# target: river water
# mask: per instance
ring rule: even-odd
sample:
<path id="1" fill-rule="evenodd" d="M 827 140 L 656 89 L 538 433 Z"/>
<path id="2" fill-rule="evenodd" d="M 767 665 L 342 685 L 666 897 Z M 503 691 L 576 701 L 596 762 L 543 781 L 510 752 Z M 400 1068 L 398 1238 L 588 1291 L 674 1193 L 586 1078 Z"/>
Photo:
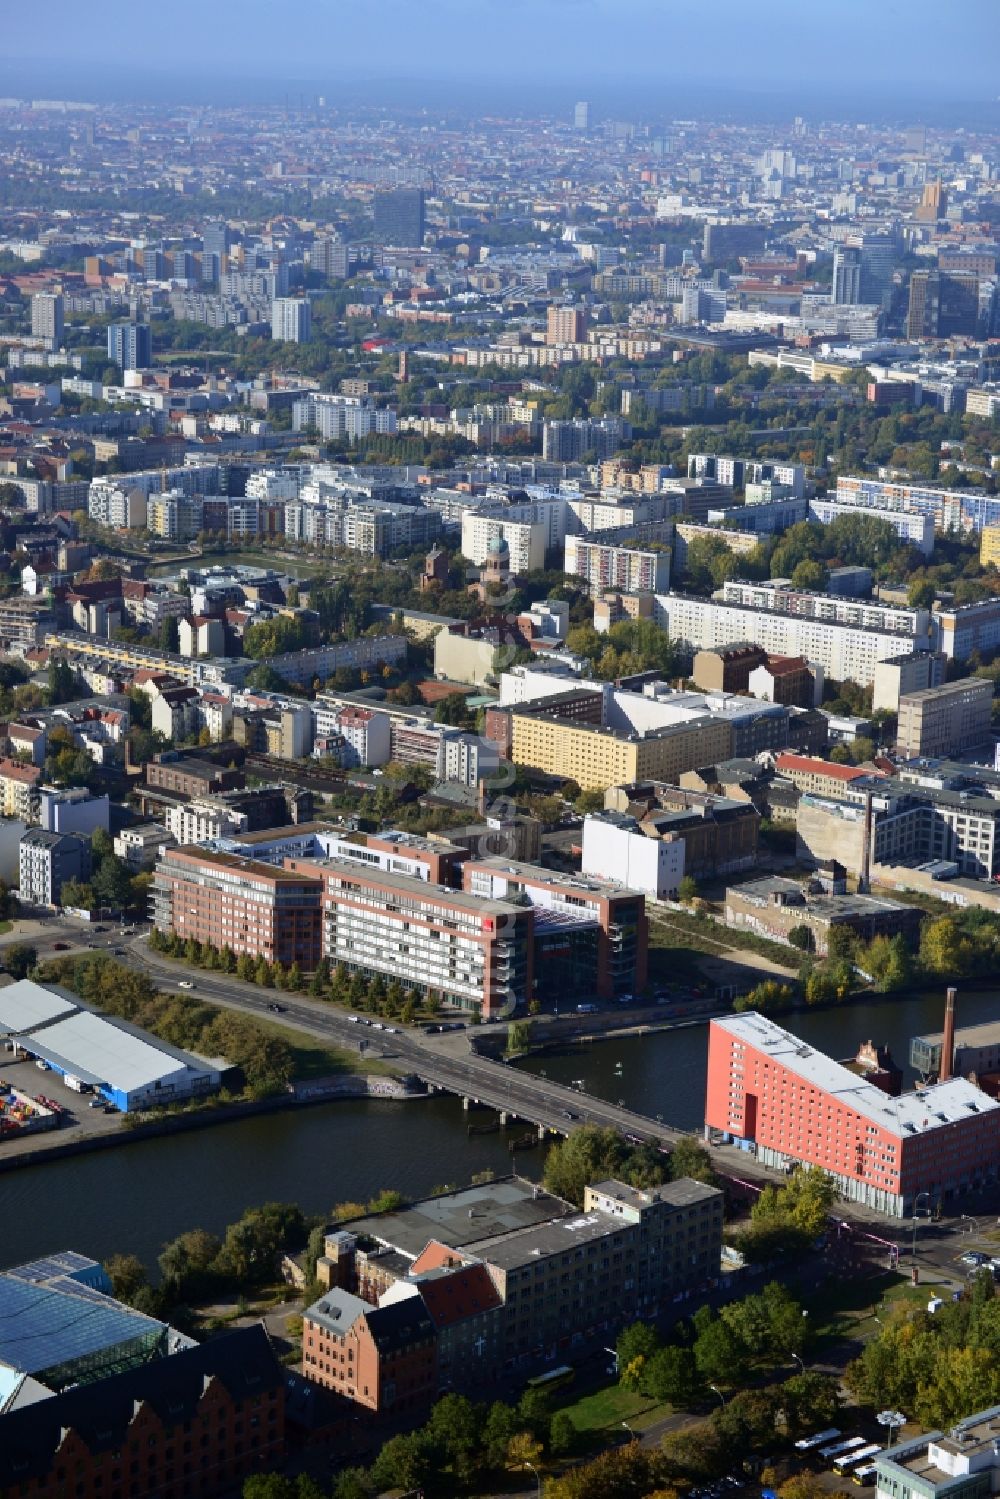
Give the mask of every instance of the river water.
<path id="1" fill-rule="evenodd" d="M 254 1118 L 0 1175 L 0 1267 L 67 1247 L 100 1258 L 117 1251 L 136 1253 L 151 1267 L 163 1243 L 195 1225 L 219 1232 L 250 1206 L 270 1200 L 297 1201 L 308 1213 L 326 1213 L 339 1201 L 369 1199 L 384 1187 L 419 1196 L 443 1184 L 466 1185 L 474 1173 L 491 1168 L 499 1174 L 512 1169 L 506 1134 L 466 1135 L 469 1118 L 457 1100 L 440 1096 L 417 1102 L 348 1100 Z M 523 1066 L 562 1081 L 582 1080 L 590 1092 L 692 1130 L 702 1123 L 708 1027 L 700 1026 L 567 1048 L 530 1057 Z M 853 1055 L 864 1039 L 888 1045 L 907 1073 L 910 1036 L 942 1028 L 943 990 L 790 1017 L 788 1028 L 836 1059 Z M 971 992 L 958 995 L 959 1026 L 1000 1018 L 1000 994 Z M 542 1152 L 526 1151 L 513 1158 L 521 1174 L 538 1174 Z M 489 1117 L 473 1113 L 472 1123 Z"/>
<path id="2" fill-rule="evenodd" d="M 696 1130 L 702 1124 L 707 1062 L 707 1026 L 699 1025 L 649 1036 L 612 1039 L 598 1044 L 576 1045 L 531 1056 L 520 1065 L 561 1082 L 583 1081 L 589 1092 L 683 1128 Z M 853 1057 L 866 1039 L 889 1047 L 897 1064 L 904 1069 L 904 1086 L 910 1087 L 917 1080 L 909 1067 L 910 1037 L 942 1030 L 945 988 L 941 990 L 810 1012 L 801 1010 L 779 1020 L 785 1027 L 829 1056 L 839 1060 Z M 1000 994 L 970 991 L 957 997 L 958 1027 L 1000 1019 Z"/>

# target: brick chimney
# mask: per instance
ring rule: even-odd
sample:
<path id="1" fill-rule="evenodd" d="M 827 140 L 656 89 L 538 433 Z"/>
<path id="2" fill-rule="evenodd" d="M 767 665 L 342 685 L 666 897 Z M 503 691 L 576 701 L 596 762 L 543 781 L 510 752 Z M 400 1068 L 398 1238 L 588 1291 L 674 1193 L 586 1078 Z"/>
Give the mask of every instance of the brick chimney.
<path id="1" fill-rule="evenodd" d="M 952 1078 L 955 1044 L 955 1009 L 956 989 L 950 986 L 946 992 L 946 1004 L 941 1057 L 938 1080 L 942 1082 Z"/>

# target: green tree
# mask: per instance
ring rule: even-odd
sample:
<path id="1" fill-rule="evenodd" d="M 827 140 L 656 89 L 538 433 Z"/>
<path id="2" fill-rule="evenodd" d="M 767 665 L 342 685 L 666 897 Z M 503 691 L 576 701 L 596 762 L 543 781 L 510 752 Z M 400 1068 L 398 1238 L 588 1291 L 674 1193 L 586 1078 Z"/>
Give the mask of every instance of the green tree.
<path id="1" fill-rule="evenodd" d="M 170 1287 L 174 1295 L 186 1297 L 198 1295 L 207 1289 L 211 1282 L 211 1270 L 222 1249 L 222 1241 L 204 1229 L 196 1228 L 184 1232 L 165 1246 L 158 1259 L 158 1264 L 164 1283 Z"/>
<path id="2" fill-rule="evenodd" d="M 669 1159 L 670 1180 L 677 1180 L 688 1178 L 714 1186 L 716 1179 L 709 1152 L 698 1140 L 691 1136 L 684 1136 L 673 1146 Z"/>
<path id="3" fill-rule="evenodd" d="M 928 609 L 933 605 L 936 595 L 935 584 L 926 578 L 918 578 L 910 582 L 907 592 L 908 603 L 911 608 Z"/>
<path id="4" fill-rule="evenodd" d="M 697 881 L 691 875 L 684 875 L 679 883 L 678 890 L 678 897 L 680 901 L 686 904 L 690 903 L 697 897 L 699 890 Z"/>
<path id="5" fill-rule="evenodd" d="M 649 1360 L 645 1369 L 644 1388 L 652 1398 L 679 1406 L 689 1406 L 700 1398 L 701 1390 L 701 1379 L 693 1349 L 670 1345 L 657 1351 Z"/>
<path id="6" fill-rule="evenodd" d="M 104 1267 L 110 1279 L 115 1297 L 130 1304 L 139 1291 L 148 1284 L 145 1268 L 141 1260 L 133 1254 L 118 1254 L 112 1256 L 104 1262 Z"/>
<path id="7" fill-rule="evenodd" d="M 172 615 L 165 617 L 161 625 L 159 635 L 159 643 L 160 649 L 166 652 L 176 654 L 179 650 L 179 627 L 177 618 Z"/>
<path id="8" fill-rule="evenodd" d="M 638 1321 L 623 1329 L 616 1342 L 619 1380 L 624 1388 L 634 1390 L 644 1389 L 646 1367 L 650 1360 L 660 1349 L 661 1341 L 656 1329 L 650 1324 Z"/>
<path id="9" fill-rule="evenodd" d="M 379 1491 L 386 1489 L 398 1489 L 406 1492 L 424 1488 L 432 1471 L 431 1455 L 428 1442 L 421 1432 L 412 1432 L 397 1435 L 389 1439 L 382 1447 L 370 1471 L 371 1476 Z"/>
<path id="10" fill-rule="evenodd" d="M 36 948 L 28 944 L 16 943 L 6 947 L 4 954 L 5 965 L 8 973 L 16 980 L 23 979 L 37 965 L 38 957 Z"/>
<path id="11" fill-rule="evenodd" d="M 468 1483 L 482 1467 L 484 1422 L 482 1409 L 460 1394 L 454 1393 L 443 1396 L 433 1407 L 425 1431 L 430 1438 L 443 1452 L 455 1475 L 464 1483 Z"/>
<path id="12" fill-rule="evenodd" d="M 742 1378 L 746 1367 L 746 1358 L 743 1345 L 724 1320 L 714 1317 L 703 1323 L 695 1339 L 693 1350 L 697 1369 L 704 1382 L 735 1384 Z"/>
<path id="13" fill-rule="evenodd" d="M 626 1180 L 638 1188 L 659 1185 L 665 1178 L 665 1165 L 661 1158 L 630 1148 L 615 1130 L 584 1126 L 550 1148 L 543 1170 L 543 1181 L 548 1190 L 582 1207 L 585 1187 L 592 1182 L 614 1177 Z"/>
<path id="14" fill-rule="evenodd" d="M 254 1474 L 244 1480 L 242 1491 L 243 1499 L 296 1499 L 296 1486 L 292 1479 L 279 1474 Z"/>
<path id="15" fill-rule="evenodd" d="M 505 1461 L 511 1439 L 520 1428 L 517 1415 L 513 1408 L 501 1401 L 495 1401 L 490 1407 L 484 1423 L 483 1436 L 487 1461 L 491 1467 L 498 1467 Z"/>
<path id="16" fill-rule="evenodd" d="M 820 592 L 825 591 L 829 578 L 828 570 L 824 564 L 818 561 L 810 559 L 805 559 L 796 565 L 791 576 L 792 585 L 797 589 Z"/>

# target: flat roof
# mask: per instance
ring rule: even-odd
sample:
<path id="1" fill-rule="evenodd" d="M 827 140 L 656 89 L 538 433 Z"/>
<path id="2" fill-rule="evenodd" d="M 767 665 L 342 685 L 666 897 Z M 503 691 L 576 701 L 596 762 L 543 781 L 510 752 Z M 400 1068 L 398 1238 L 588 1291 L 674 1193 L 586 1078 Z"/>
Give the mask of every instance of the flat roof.
<path id="1" fill-rule="evenodd" d="M 269 863 L 248 859 L 199 844 L 191 844 L 165 851 L 164 862 L 167 868 L 176 867 L 179 858 L 185 864 L 209 864 L 273 884 L 290 883 L 300 884 L 308 875 L 291 871 Z"/>
<path id="2" fill-rule="evenodd" d="M 1000 1019 L 957 1029 L 954 1038 L 956 1047 L 980 1047 L 1000 1044 Z M 943 1044 L 943 1030 L 932 1033 L 924 1033 L 912 1039 L 934 1045 Z"/>
<path id="3" fill-rule="evenodd" d="M 352 1233 L 370 1237 L 414 1259 L 419 1255 L 432 1239 L 451 1249 L 471 1245 L 548 1222 L 572 1213 L 570 1205 L 530 1182 L 515 1176 L 427 1199 L 395 1212 L 355 1220 L 342 1226 Z"/>
<path id="4" fill-rule="evenodd" d="M 22 979 L 0 990 L 0 1035 L 23 1035 L 75 1012 L 78 1007 L 77 1002 L 57 990 L 44 987 L 29 979 Z"/>
<path id="5" fill-rule="evenodd" d="M 380 888 L 385 885 L 424 900 L 437 900 L 454 908 L 497 916 L 523 912 L 524 908 L 507 901 L 484 898 L 396 871 L 383 869 L 360 860 L 334 856 L 297 861 L 296 864 L 308 864 L 319 872 L 324 871 L 355 882 L 367 883 Z"/>
<path id="6" fill-rule="evenodd" d="M 1000 1111 L 1000 1104 L 964 1078 L 954 1078 L 892 1099 L 873 1084 L 860 1080 L 855 1074 L 762 1015 L 748 1012 L 711 1020 L 711 1025 L 746 1043 L 873 1122 L 896 1137 L 902 1139 L 965 1120 L 975 1115 Z"/>
<path id="7" fill-rule="evenodd" d="M 126 1093 L 138 1090 L 181 1072 L 200 1072 L 204 1070 L 193 1060 L 174 1054 L 90 1011 L 80 1010 L 47 1026 L 42 1032 L 31 1034 L 26 1041 L 28 1049 L 72 1075 L 92 1084 L 104 1084 Z"/>

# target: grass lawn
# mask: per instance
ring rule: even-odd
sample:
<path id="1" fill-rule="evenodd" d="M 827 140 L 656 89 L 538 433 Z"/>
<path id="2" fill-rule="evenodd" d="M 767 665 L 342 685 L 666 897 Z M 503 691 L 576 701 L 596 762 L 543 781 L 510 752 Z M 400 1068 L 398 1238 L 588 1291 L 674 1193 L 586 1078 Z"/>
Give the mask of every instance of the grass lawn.
<path id="1" fill-rule="evenodd" d="M 569 1399 L 559 1407 L 568 1413 L 579 1433 L 595 1439 L 610 1430 L 620 1431 L 623 1421 L 640 1430 L 671 1414 L 673 1407 L 668 1404 L 659 1403 L 646 1396 L 622 1389 L 617 1383 L 612 1383 L 604 1388 L 575 1400 Z M 567 1391 L 567 1396 L 572 1397 L 572 1391 Z"/>
<path id="2" fill-rule="evenodd" d="M 295 1058 L 294 1080 L 303 1082 L 336 1075 L 392 1075 L 394 1069 L 386 1062 L 337 1047 L 297 1030 L 290 1029 L 272 1021 L 254 1017 L 255 1023 L 264 1030 L 287 1043 Z"/>
<path id="3" fill-rule="evenodd" d="M 13 923 L 8 920 L 0 921 L 0 935 L 4 935 L 10 932 L 13 928 Z"/>
<path id="4" fill-rule="evenodd" d="M 808 1303 L 811 1331 L 816 1341 L 813 1345 L 814 1353 L 846 1339 L 867 1339 L 876 1335 L 880 1329 L 875 1315 L 885 1320 L 882 1304 L 906 1303 L 924 1306 L 935 1288 L 933 1282 L 922 1283 L 915 1287 L 910 1284 L 909 1277 L 895 1272 L 886 1273 L 855 1281 L 846 1281 L 824 1289 L 815 1300 Z"/>

